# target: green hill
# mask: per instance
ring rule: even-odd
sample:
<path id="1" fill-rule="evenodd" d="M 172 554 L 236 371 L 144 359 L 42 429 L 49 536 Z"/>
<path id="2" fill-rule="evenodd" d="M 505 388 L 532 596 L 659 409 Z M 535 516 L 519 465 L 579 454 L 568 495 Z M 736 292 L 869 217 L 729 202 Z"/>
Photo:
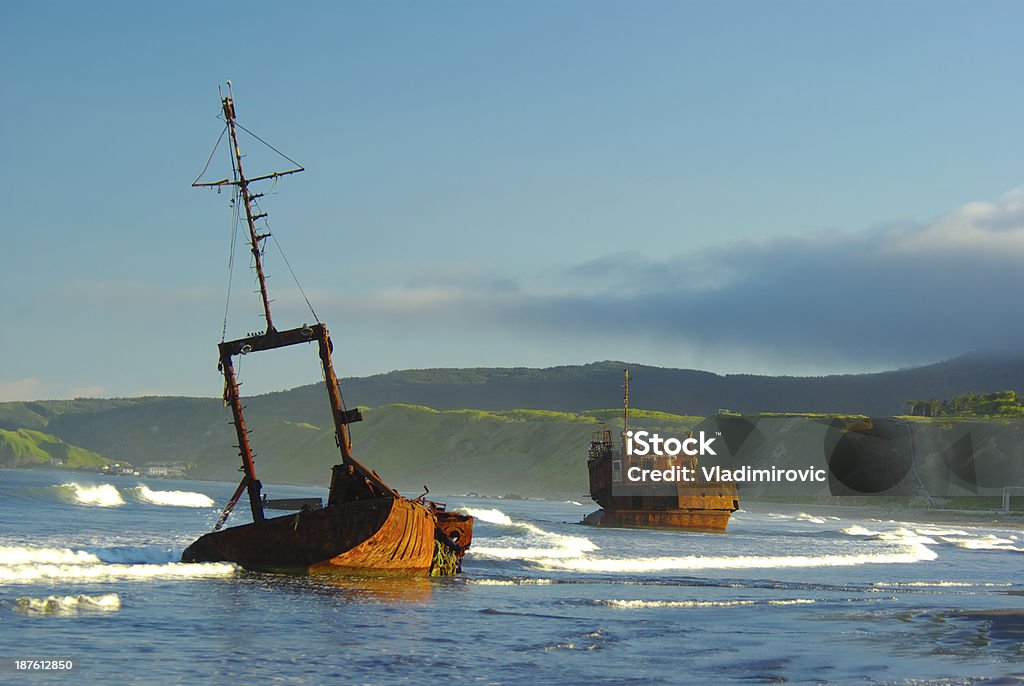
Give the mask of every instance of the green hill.
<path id="1" fill-rule="evenodd" d="M 74 468 L 97 468 L 111 461 L 96 453 L 67 443 L 56 437 L 35 430 L 22 428 L 14 431 L 0 430 L 0 466 L 11 467 L 20 467 L 36 465 L 59 466 Z"/>
<path id="2" fill-rule="evenodd" d="M 539 410 L 486 411 L 474 410 L 438 410 L 413 405 L 391 405 L 364 411 L 365 421 L 352 426 L 353 450 L 358 458 L 398 489 L 417 491 L 425 484 L 439 492 L 474 491 L 502 496 L 509 491 L 531 496 L 556 493 L 578 495 L 587 492 L 585 457 L 590 435 L 605 422 L 621 421 L 619 410 L 567 413 Z M 102 408 L 95 412 L 70 412 L 52 415 L 48 425 L 80 445 L 87 445 L 112 458 L 143 466 L 148 462 L 188 461 L 196 465 L 189 475 L 198 479 L 237 480 L 239 462 L 232 425 L 220 402 L 200 399 L 141 399 L 137 403 Z M 330 467 L 339 460 L 330 418 L 322 415 L 314 422 L 267 402 L 250 402 L 247 415 L 259 478 L 268 483 L 327 484 Z M 632 425 L 671 434 L 683 433 L 697 424 L 701 419 L 654 412 L 634 411 Z"/>
<path id="3" fill-rule="evenodd" d="M 890 416 L 906 413 L 909 399 L 950 398 L 968 393 L 987 393 L 1010 390 L 1024 394 L 1024 356 L 1004 354 L 972 354 L 926 366 L 875 373 L 806 377 L 715 374 L 703 371 L 654 367 L 630 363 L 632 396 L 641 407 L 682 415 L 711 415 L 724 408 L 740 413 L 783 412 L 804 412 Z M 575 412 L 620 404 L 623 362 L 607 361 L 581 365 L 546 368 L 493 368 L 408 370 L 343 381 L 345 392 L 351 403 L 369 406 L 406 403 L 444 409 L 474 408 L 493 411 L 525 408 Z M 310 386 L 289 391 L 289 402 L 320 402 L 322 389 Z"/>
<path id="4" fill-rule="evenodd" d="M 590 434 L 603 421 L 619 421 L 619 410 L 588 410 L 620 403 L 623 362 L 603 362 L 545 369 L 445 369 L 404 371 L 342 381 L 349 405 L 364 408 L 365 421 L 353 427 L 355 455 L 399 489 L 415 490 L 426 484 L 436 491 L 539 494 L 587 492 L 585 453 Z M 902 414 L 910 398 L 939 398 L 1024 388 L 1024 357 L 967 356 L 926 367 L 873 374 L 812 378 L 715 375 L 703 372 L 632 365 L 631 398 L 650 411 L 633 413 L 635 425 L 677 436 L 723 408 L 749 414 L 784 412 L 883 416 Z M 156 462 L 194 463 L 190 477 L 237 480 L 238 457 L 229 410 L 216 398 L 149 397 L 0 403 L 0 429 L 5 429 L 1 464 L 20 466 L 63 460 L 69 465 L 96 464 L 106 458 L 142 466 Z M 324 389 L 319 384 L 250 398 L 245 400 L 260 477 L 267 482 L 324 484 L 337 455 Z"/>

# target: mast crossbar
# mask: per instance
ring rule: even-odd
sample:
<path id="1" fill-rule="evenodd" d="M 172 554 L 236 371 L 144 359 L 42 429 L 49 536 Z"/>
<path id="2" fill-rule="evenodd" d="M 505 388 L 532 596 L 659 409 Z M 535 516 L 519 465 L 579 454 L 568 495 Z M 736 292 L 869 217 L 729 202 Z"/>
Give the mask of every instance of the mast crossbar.
<path id="1" fill-rule="evenodd" d="M 237 186 L 246 185 L 258 181 L 277 178 L 305 171 L 304 167 L 300 167 L 295 169 L 263 175 L 239 181 L 224 179 L 214 182 L 193 182 L 192 187 L 210 187 Z M 249 198 L 254 198 L 259 196 L 254 195 Z"/>

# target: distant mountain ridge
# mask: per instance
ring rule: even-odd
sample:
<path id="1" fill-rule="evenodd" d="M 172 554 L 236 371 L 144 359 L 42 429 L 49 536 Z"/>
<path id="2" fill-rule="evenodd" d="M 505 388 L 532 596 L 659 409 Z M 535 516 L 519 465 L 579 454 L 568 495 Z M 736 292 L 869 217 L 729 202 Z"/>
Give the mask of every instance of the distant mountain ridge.
<path id="1" fill-rule="evenodd" d="M 376 408 L 365 412 L 366 421 L 352 427 L 357 455 L 397 486 L 413 489 L 428 481 L 432 487 L 493 492 L 498 487 L 526 494 L 583 492 L 586 487 L 585 453 L 591 433 L 603 422 L 621 422 L 622 361 L 543 369 L 503 368 L 409 370 L 341 381 L 348 407 Z M 1007 390 L 1024 391 L 1024 356 L 968 355 L 924 367 L 861 375 L 837 375 L 813 378 L 730 375 L 631 364 L 631 407 L 642 408 L 634 418 L 669 435 L 679 435 L 722 409 L 752 415 L 764 412 L 855 414 L 883 417 L 904 414 L 907 401 Z M 92 461 L 113 460 L 142 464 L 183 461 L 196 464 L 191 477 L 231 480 L 237 477 L 237 450 L 229 412 L 219 398 L 149 397 L 0 403 L 0 430 L 7 430 L 0 467 L 63 460 L 69 466 L 76 463 L 57 450 L 84 449 Z M 322 483 L 338 456 L 324 388 L 319 384 L 245 399 L 259 473 L 269 482 Z"/>
<path id="2" fill-rule="evenodd" d="M 439 410 L 468 409 L 495 411 L 530 409 L 577 413 L 621 406 L 623 368 L 630 368 L 633 406 L 680 415 L 707 416 L 723 409 L 746 414 L 765 412 L 807 412 L 884 416 L 904 414 L 909 400 L 948 399 L 957 395 L 1013 390 L 1024 394 L 1024 354 L 971 354 L 924 366 L 875 373 L 806 377 L 739 374 L 721 375 L 705 371 L 659 367 L 615 361 L 541 368 L 443 368 L 394 371 L 371 376 L 340 379 L 348 406 L 376 407 L 393 404 L 419 405 Z M 219 398 L 150 397 L 48 401 L 0 402 L 0 429 L 43 429 L 63 415 L 103 412 L 124 413 L 129 417 L 141 407 L 160 402 L 174 412 L 193 402 L 220 408 Z M 257 407 L 268 406 L 294 420 L 329 421 L 321 384 L 312 384 L 246 399 Z"/>
<path id="3" fill-rule="evenodd" d="M 536 409 L 573 412 L 620 405 L 623 368 L 628 366 L 632 375 L 631 396 L 637 407 L 683 415 L 710 415 L 723 408 L 742 413 L 781 412 L 855 413 L 876 416 L 904 414 L 907 400 L 949 398 L 966 392 L 981 393 L 1003 390 L 1024 391 L 1024 355 L 970 354 L 926 366 L 874 373 L 815 377 L 720 375 L 704 371 L 658 367 L 614 361 L 542 369 L 526 368 L 485 368 L 408 370 L 342 380 L 349 403 L 373 406 L 396 403 L 423 405 L 441 410 L 469 408 L 487 410 Z M 312 386 L 289 391 L 297 396 L 320 393 Z"/>

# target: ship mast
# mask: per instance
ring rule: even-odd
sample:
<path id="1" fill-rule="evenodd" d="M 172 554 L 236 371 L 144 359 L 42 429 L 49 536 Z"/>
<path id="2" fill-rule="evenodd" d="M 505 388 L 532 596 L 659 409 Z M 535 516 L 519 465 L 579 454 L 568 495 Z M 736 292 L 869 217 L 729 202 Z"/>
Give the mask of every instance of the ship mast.
<path id="1" fill-rule="evenodd" d="M 235 186 L 242 201 L 249 230 L 249 242 L 260 289 L 260 295 L 267 326 L 266 332 L 219 343 L 219 369 L 224 377 L 224 400 L 231 408 L 242 465 L 243 478 L 222 512 L 214 530 L 220 530 L 243 493 L 247 491 L 254 522 L 259 523 L 265 519 L 261 494 L 262 485 L 256 477 L 253 452 L 243 413 L 243 407 L 233 363 L 234 356 L 316 341 L 335 427 L 335 438 L 340 451 L 341 463 L 335 469 L 331 487 L 331 496 L 335 497 L 335 483 L 346 474 L 357 474 L 370 495 L 399 497 L 398 493 L 385 484 L 377 474 L 363 465 L 352 455 L 348 424 L 362 420 L 359 409 L 345 409 L 331 358 L 333 347 L 326 325 L 319 323 L 278 332 L 273 323 L 262 260 L 264 240 L 270 236 L 269 230 L 260 235 L 254 223 L 268 215 L 253 212 L 252 202 L 261 197 L 263 193 L 251 194 L 249 184 L 305 171 L 303 167 L 249 178 L 245 177 L 242 165 L 242 156 L 237 136 L 237 128 L 244 128 L 236 120 L 231 82 L 227 81 L 228 96 L 221 95 L 222 110 L 231 144 L 234 180 L 224 179 L 210 183 L 193 182 L 193 187 L 212 187 Z"/>
<path id="2" fill-rule="evenodd" d="M 193 187 L 209 187 L 236 186 L 244 208 L 249 232 L 250 249 L 253 256 L 267 328 L 266 333 L 275 332 L 270 308 L 270 304 L 262 262 L 263 250 L 263 241 L 270 236 L 269 232 L 261 234 L 257 231 L 255 221 L 267 217 L 266 213 L 253 213 L 252 201 L 264 196 L 262 193 L 250 194 L 249 184 L 258 181 L 276 178 L 305 171 L 301 166 L 290 170 L 268 174 L 247 179 L 243 171 L 242 160 L 243 156 L 238 142 L 236 117 L 234 106 L 232 84 L 228 81 L 228 96 L 221 95 L 222 110 L 231 143 L 234 180 L 225 179 L 210 183 L 193 182 Z"/>
<path id="3" fill-rule="evenodd" d="M 251 252 L 253 256 L 268 333 L 275 331 L 272 318 L 266 284 L 266 279 L 262 264 L 262 241 L 268 237 L 270 233 L 258 234 L 255 225 L 255 221 L 260 218 L 266 217 L 266 213 L 253 215 L 252 200 L 262 194 L 255 196 L 250 195 L 242 164 L 242 156 L 238 142 L 236 122 L 233 99 L 233 90 L 229 81 L 228 86 L 229 96 L 222 96 L 222 107 L 224 116 L 228 129 L 231 141 L 238 193 L 242 200 L 245 212 L 248 227 Z"/>
<path id="4" fill-rule="evenodd" d="M 627 367 L 624 371 L 624 409 L 623 420 L 624 418 L 623 433 L 624 438 L 629 429 L 629 388 L 630 374 Z"/>

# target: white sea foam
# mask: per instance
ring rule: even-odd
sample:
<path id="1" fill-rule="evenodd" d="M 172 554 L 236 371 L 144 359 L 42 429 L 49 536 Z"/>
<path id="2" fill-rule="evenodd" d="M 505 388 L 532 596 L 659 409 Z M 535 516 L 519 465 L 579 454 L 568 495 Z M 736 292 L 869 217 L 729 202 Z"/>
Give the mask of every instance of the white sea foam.
<path id="1" fill-rule="evenodd" d="M 570 504 L 576 506 L 582 506 L 582 503 L 579 502 L 574 500 L 568 500 L 570 501 L 565 501 L 565 504 Z"/>
<path id="2" fill-rule="evenodd" d="M 54 487 L 63 499 L 79 504 L 106 507 L 114 507 L 124 505 L 125 501 L 116 487 L 110 484 L 90 485 L 83 485 L 73 482 Z"/>
<path id="3" fill-rule="evenodd" d="M 497 586 L 541 585 L 549 585 L 554 582 L 550 579 L 471 579 L 467 582 L 474 585 Z"/>
<path id="4" fill-rule="evenodd" d="M 177 562 L 178 555 L 172 550 L 150 547 L 99 548 L 92 550 L 77 550 L 53 548 L 0 547 L 0 583 L 28 583 L 51 580 L 74 581 L 87 581 L 121 579 L 139 579 L 224 576 L 235 574 L 236 566 L 226 563 L 189 564 Z"/>
<path id="5" fill-rule="evenodd" d="M 847 534 L 874 538 L 887 544 L 884 550 L 853 554 L 796 555 L 762 556 L 696 556 L 633 558 L 603 558 L 580 556 L 568 559 L 548 558 L 536 558 L 531 560 L 542 567 L 587 572 L 632 572 L 637 573 L 663 571 L 708 569 L 801 568 L 856 566 L 871 564 L 908 564 L 936 559 L 937 554 L 926 545 L 936 542 L 906 529 L 883 532 L 872 531 L 855 525 L 842 531 Z"/>
<path id="6" fill-rule="evenodd" d="M 826 519 L 816 516 L 801 512 L 796 517 L 797 520 L 810 522 L 820 524 L 826 523 Z"/>
<path id="7" fill-rule="evenodd" d="M 695 608 L 706 607 L 727 607 L 748 606 L 756 604 L 754 600 L 712 601 L 695 601 L 691 600 L 669 601 L 625 600 L 620 599 L 596 600 L 595 604 L 624 609 L 637 609 L 679 607 Z"/>
<path id="8" fill-rule="evenodd" d="M 201 493 L 182 491 L 154 491 L 145 485 L 141 484 L 132 490 L 139 501 L 157 505 L 200 508 L 212 507 L 215 503 L 211 498 Z"/>
<path id="9" fill-rule="evenodd" d="M 588 572 L 632 572 L 637 573 L 663 571 L 708 569 L 803 568 L 846 566 L 856 566 L 868 564 L 906 564 L 935 559 L 937 554 L 923 545 L 912 545 L 902 551 L 851 555 L 787 556 L 767 556 L 703 557 L 697 556 L 675 557 L 629 558 L 624 559 L 581 557 L 568 559 L 548 558 L 533 559 L 535 563 L 546 568 Z"/>
<path id="10" fill-rule="evenodd" d="M 578 537 L 562 536 L 555 534 L 550 534 L 550 547 L 485 546 L 476 544 L 470 549 L 475 556 L 488 557 L 494 559 L 524 559 L 528 560 L 547 559 L 573 559 L 598 548 L 589 539 Z M 503 542 L 499 539 L 496 543 Z"/>
<path id="11" fill-rule="evenodd" d="M 637 558 L 606 558 L 592 555 L 598 548 L 590 539 L 548 532 L 533 524 L 514 521 L 499 510 L 482 510 L 464 509 L 466 513 L 520 532 L 492 539 L 481 538 L 469 553 L 475 557 L 526 561 L 542 568 L 586 572 L 603 572 L 639 573 L 665 571 L 711 569 L 801 568 L 867 565 L 872 564 L 906 564 L 935 559 L 938 555 L 926 546 L 936 541 L 905 528 L 888 531 L 873 531 L 857 525 L 844 529 L 843 533 L 873 538 L 886 544 L 880 551 L 849 554 L 758 556 L 747 555 L 729 556 L 672 556 Z"/>
<path id="12" fill-rule="evenodd" d="M 96 611 L 107 612 L 120 610 L 121 600 L 117 593 L 109 593 L 95 596 L 82 595 L 50 596 L 43 598 L 21 597 L 16 599 L 13 610 L 27 614 L 74 614 L 83 611 Z"/>
<path id="13" fill-rule="evenodd" d="M 956 529 L 948 529 L 929 527 L 916 528 L 917 533 L 927 536 L 966 536 L 970 535 L 967 531 Z"/>
<path id="14" fill-rule="evenodd" d="M 506 525 L 513 525 L 512 520 L 505 514 L 499 510 L 495 509 L 469 508 L 458 508 L 458 512 L 469 515 L 481 521 L 495 524 Z"/>
<path id="15" fill-rule="evenodd" d="M 976 587 L 1009 587 L 1013 585 L 1012 583 L 972 582 L 936 581 L 938 582 L 875 582 L 873 585 L 877 587 L 926 587 L 924 588 L 937 587 L 967 588 Z"/>
<path id="16" fill-rule="evenodd" d="M 236 570 L 234 565 L 226 563 L 166 563 L 164 564 L 36 564 L 0 566 L 0 582 L 33 582 L 43 580 L 82 580 L 141 579 L 225 576 L 234 574 Z"/>
<path id="17" fill-rule="evenodd" d="M 98 563 L 102 561 L 94 554 L 80 550 L 75 551 L 68 549 L 46 548 L 8 547 L 0 547 L 0 567 L 41 563 L 50 564 L 83 564 Z"/>
<path id="18" fill-rule="evenodd" d="M 591 540 L 585 537 L 564 535 L 547 531 L 531 523 L 514 521 L 504 513 L 495 509 L 490 510 L 461 507 L 459 511 L 486 522 L 520 530 L 510 535 L 506 535 L 493 539 L 479 539 L 470 550 L 473 555 L 498 559 L 571 558 L 579 557 L 598 548 Z M 484 545 L 485 540 L 492 545 Z"/>
<path id="19" fill-rule="evenodd" d="M 974 550 L 991 550 L 1017 552 L 1024 552 L 1024 548 L 1014 545 L 1015 541 L 1008 538 L 1003 538 L 991 534 L 981 537 L 961 537 L 941 536 L 940 539 L 945 542 L 950 543 L 958 547 Z"/>
<path id="20" fill-rule="evenodd" d="M 703 601 L 691 600 L 667 601 L 626 600 L 609 599 L 594 601 L 600 605 L 624 609 L 673 608 L 710 608 L 739 607 L 757 605 L 770 605 L 779 606 L 788 605 L 811 604 L 818 602 L 814 599 L 786 599 L 761 601 L 755 600 Z"/>
<path id="21" fill-rule="evenodd" d="M 903 528 L 899 528 L 894 530 L 879 533 L 876 537 L 880 540 L 906 544 L 913 544 L 934 545 L 938 543 L 932 537 L 924 536 L 913 530 Z"/>
<path id="22" fill-rule="evenodd" d="M 895 529 L 883 531 L 876 531 L 857 525 L 852 525 L 839 531 L 848 535 L 861 537 L 911 547 L 922 547 L 930 545 L 937 545 L 938 541 L 928 536 L 923 535 L 917 531 L 908 528 L 900 527 Z"/>

